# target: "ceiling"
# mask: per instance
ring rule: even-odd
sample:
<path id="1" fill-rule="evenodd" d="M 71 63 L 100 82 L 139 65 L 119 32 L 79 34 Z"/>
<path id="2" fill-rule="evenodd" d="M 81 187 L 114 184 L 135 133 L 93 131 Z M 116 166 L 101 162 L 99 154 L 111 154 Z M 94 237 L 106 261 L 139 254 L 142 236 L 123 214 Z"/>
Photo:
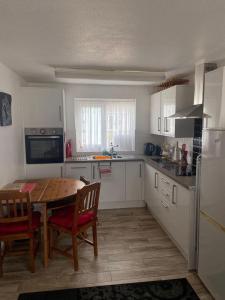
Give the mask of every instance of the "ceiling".
<path id="1" fill-rule="evenodd" d="M 211 60 L 225 57 L 225 0 L 111 0 L 0 0 L 0 60 L 14 70 L 28 81 L 44 82 L 55 81 L 54 67 L 61 68 L 120 70 L 142 70 L 154 72 L 168 72 L 172 74 L 174 70 L 193 68 L 195 62 L 202 59 Z"/>

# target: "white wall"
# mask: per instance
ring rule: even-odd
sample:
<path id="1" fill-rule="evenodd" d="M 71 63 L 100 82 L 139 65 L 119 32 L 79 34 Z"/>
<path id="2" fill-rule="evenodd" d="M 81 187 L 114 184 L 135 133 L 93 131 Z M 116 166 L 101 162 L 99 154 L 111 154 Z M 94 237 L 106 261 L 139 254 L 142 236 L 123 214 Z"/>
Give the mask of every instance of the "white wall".
<path id="1" fill-rule="evenodd" d="M 12 71 L 4 65 L 0 63 L 0 91 L 5 92 L 11 94 L 12 98 L 12 126 L 0 127 L 0 187 L 6 184 L 24 176 L 23 141 L 22 118 L 20 93 L 20 89 L 21 79 Z"/>
<path id="2" fill-rule="evenodd" d="M 158 142 L 157 137 L 151 136 L 149 133 L 149 110 L 150 108 L 149 103 L 151 88 L 136 86 L 123 86 L 91 85 L 67 85 L 63 88 L 65 88 L 66 105 L 67 133 L 67 138 L 72 139 L 73 143 L 74 155 L 75 153 L 75 131 L 74 108 L 74 98 L 115 98 L 136 99 L 136 153 L 141 155 L 143 152 L 143 146 L 145 142 L 154 141 Z"/>

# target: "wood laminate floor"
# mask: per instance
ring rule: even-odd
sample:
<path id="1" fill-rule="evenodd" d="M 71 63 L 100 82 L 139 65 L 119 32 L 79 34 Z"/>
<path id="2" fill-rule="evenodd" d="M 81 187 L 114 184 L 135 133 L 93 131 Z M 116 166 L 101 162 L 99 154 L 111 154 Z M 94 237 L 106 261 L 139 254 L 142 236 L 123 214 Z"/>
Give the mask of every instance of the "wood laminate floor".
<path id="1" fill-rule="evenodd" d="M 26 262 L 26 258 L 22 257 L 10 257 L 5 259 L 4 266 L 4 277 L 0 279 L 0 300 L 13 300 L 17 299 L 19 293 L 91 286 L 159 280 L 186 277 L 201 299 L 206 300 L 212 299 L 198 278 L 195 273 L 188 272 L 186 263 L 183 257 L 174 245 L 151 215 L 147 209 L 143 208 L 136 209 L 103 210 L 99 212 L 98 240 L 99 244 L 99 255 L 97 259 L 94 258 L 92 247 L 86 244 L 81 244 L 79 250 L 79 258 L 80 270 L 76 273 L 73 271 L 72 262 L 67 258 L 55 254 L 53 259 L 49 263 L 49 267 L 45 270 L 42 265 L 40 256 L 36 260 L 36 273 L 32 274 L 27 270 Z M 69 242 L 65 237 L 60 241 L 65 244 Z"/>

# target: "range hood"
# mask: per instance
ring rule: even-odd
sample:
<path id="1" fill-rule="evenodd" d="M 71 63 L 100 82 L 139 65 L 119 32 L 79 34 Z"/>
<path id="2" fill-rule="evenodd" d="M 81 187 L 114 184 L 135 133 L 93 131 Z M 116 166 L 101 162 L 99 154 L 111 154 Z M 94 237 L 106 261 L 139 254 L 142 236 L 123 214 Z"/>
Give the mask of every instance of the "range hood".
<path id="1" fill-rule="evenodd" d="M 203 108 L 204 90 L 204 86 L 205 72 L 211 71 L 217 68 L 217 65 L 214 63 L 204 63 L 200 64 L 195 65 L 195 84 L 194 101 L 193 105 L 178 111 L 174 114 L 168 117 L 168 118 L 181 119 L 188 119 L 186 118 L 194 119 L 198 119 L 203 117 Z"/>
<path id="2" fill-rule="evenodd" d="M 198 118 L 202 118 L 203 112 L 203 105 L 201 104 L 197 104 L 199 105 L 194 105 L 190 107 L 185 108 L 168 117 L 168 118 L 181 119 L 185 119 L 190 118 L 194 119 Z"/>

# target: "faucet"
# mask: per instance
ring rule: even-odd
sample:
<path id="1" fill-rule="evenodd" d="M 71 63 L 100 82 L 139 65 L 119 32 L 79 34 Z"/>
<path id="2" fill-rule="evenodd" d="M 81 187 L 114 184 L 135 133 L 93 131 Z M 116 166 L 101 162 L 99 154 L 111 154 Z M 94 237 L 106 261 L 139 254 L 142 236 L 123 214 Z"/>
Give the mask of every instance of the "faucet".
<path id="1" fill-rule="evenodd" d="M 110 144 L 110 148 L 109 153 L 110 151 L 111 156 L 116 156 L 117 155 L 117 151 L 114 150 L 115 147 L 119 147 L 119 145 L 113 145 L 112 141 Z"/>

